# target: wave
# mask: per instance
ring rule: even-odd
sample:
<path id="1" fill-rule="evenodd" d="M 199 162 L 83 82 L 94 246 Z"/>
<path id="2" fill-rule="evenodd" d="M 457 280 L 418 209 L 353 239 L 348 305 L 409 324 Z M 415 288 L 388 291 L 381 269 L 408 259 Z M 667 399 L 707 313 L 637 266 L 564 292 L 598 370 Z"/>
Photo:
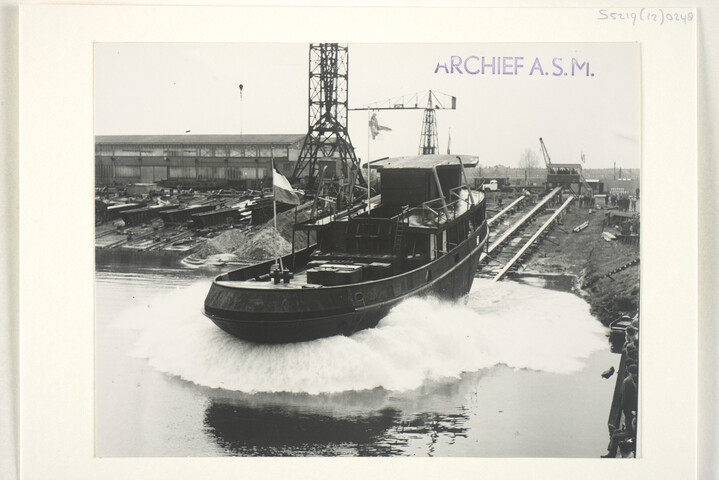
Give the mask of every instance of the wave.
<path id="1" fill-rule="evenodd" d="M 528 369 L 564 374 L 580 370 L 591 353 L 606 347 L 605 329 L 590 313 L 587 303 L 575 295 L 507 281 L 497 283 L 477 278 L 469 295 L 458 302 L 441 301 L 434 298 L 412 298 L 400 304 L 374 328 L 359 332 L 350 337 L 337 336 L 303 343 L 279 345 L 258 345 L 239 340 L 222 331 L 199 312 L 207 290 L 207 282 L 202 282 L 156 297 L 147 305 L 128 312 L 118 319 L 118 325 L 129 325 L 142 331 L 132 356 L 148 359 L 150 366 L 160 371 L 207 387 L 246 392 L 287 392 L 315 394 L 365 390 L 380 387 L 393 391 L 404 391 L 418 388 L 426 382 L 458 377 L 465 372 L 474 372 L 500 364 L 519 369 Z"/>

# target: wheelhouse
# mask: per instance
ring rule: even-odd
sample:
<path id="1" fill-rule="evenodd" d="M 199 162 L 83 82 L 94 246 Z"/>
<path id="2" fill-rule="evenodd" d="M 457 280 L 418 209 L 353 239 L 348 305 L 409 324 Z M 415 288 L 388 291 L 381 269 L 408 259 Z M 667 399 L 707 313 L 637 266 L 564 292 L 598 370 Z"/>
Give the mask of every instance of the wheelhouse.
<path id="1" fill-rule="evenodd" d="M 383 160 L 373 165 L 380 173 L 381 197 L 378 205 L 326 221 L 315 219 L 294 226 L 297 231 L 317 232 L 317 246 L 308 263 L 307 283 L 326 286 L 359 283 L 397 275 L 414 270 L 435 261 L 464 244 L 464 251 L 476 247 L 486 233 L 486 215 L 483 194 L 469 190 L 465 168 L 477 166 L 477 157 L 450 155 L 423 155 L 414 157 L 402 157 Z"/>

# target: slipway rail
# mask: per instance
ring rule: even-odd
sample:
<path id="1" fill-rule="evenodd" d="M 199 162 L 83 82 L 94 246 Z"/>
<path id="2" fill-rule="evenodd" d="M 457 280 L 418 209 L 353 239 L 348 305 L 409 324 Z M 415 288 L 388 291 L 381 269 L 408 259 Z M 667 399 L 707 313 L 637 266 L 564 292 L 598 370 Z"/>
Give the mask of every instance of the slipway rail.
<path id="1" fill-rule="evenodd" d="M 554 221 L 571 203 L 574 199 L 574 197 L 570 195 L 567 199 L 537 231 L 500 271 L 493 279 L 494 282 L 502 279 L 502 278 L 512 267 L 540 237 L 545 231 Z"/>
<path id="2" fill-rule="evenodd" d="M 526 198 L 524 194 L 515 200 L 505 208 L 494 216 L 488 220 L 488 226 L 492 226 L 497 220 L 509 212 Z"/>
<path id="3" fill-rule="evenodd" d="M 482 252 L 479 261 L 481 263 L 508 239 L 511 237 L 539 212 L 543 209 L 550 200 L 562 190 L 559 186 L 550 192 L 528 212 L 521 218 L 505 231 L 488 247 L 487 252 Z M 493 217 L 487 223 L 491 225 L 497 218 L 505 213 L 508 209 L 512 208 L 520 201 L 524 199 L 524 196 L 521 196 L 501 212 Z"/>

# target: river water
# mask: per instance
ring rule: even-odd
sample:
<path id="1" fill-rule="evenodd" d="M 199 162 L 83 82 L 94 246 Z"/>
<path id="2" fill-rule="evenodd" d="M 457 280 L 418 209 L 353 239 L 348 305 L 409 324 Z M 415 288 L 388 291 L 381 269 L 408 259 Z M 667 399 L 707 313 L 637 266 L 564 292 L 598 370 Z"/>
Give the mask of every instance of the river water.
<path id="1" fill-rule="evenodd" d="M 398 306 L 375 328 L 347 337 L 336 337 L 298 344 L 272 346 L 248 344 L 224 333 L 199 312 L 214 272 L 174 268 L 164 265 L 137 267 L 103 264 L 96 271 L 96 455 L 101 456 L 398 456 L 567 457 L 598 457 L 606 452 L 608 440 L 607 421 L 615 379 L 604 380 L 599 373 L 618 363 L 620 356 L 610 353 L 603 326 L 589 314 L 589 306 L 575 294 L 516 282 L 477 279 L 466 300 L 450 303 L 429 299 L 411 299 Z"/>

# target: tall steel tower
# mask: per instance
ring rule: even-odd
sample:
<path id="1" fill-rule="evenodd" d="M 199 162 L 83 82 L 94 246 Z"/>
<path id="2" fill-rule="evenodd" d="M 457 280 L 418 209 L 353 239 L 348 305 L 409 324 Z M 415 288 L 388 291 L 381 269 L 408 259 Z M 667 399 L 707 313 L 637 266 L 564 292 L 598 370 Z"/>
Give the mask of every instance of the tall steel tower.
<path id="1" fill-rule="evenodd" d="M 431 89 L 429 92 L 427 105 L 424 111 L 424 116 L 421 133 L 419 151 L 419 155 L 434 154 L 438 153 L 439 144 L 437 135 L 436 112 L 432 100 L 433 95 Z"/>
<path id="2" fill-rule="evenodd" d="M 309 103 L 308 130 L 292 176 L 293 182 L 298 180 L 308 168 L 308 186 L 312 188 L 319 171 L 319 162 L 335 163 L 334 174 L 335 178 L 348 179 L 354 170 L 360 183 L 365 184 L 347 129 L 348 105 L 348 46 L 335 43 L 309 44 Z"/>

